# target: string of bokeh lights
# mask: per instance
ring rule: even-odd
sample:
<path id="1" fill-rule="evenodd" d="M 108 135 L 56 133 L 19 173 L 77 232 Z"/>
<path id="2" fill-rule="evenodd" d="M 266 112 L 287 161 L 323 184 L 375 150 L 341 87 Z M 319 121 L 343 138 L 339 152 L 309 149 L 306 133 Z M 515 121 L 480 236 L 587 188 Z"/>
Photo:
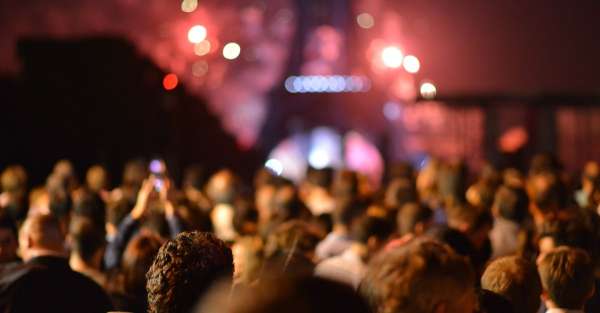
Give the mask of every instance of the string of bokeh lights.
<path id="1" fill-rule="evenodd" d="M 323 75 L 308 75 L 304 76 L 291 76 L 286 79 L 284 85 L 286 90 L 291 93 L 322 93 L 363 92 L 370 90 L 371 84 L 370 80 L 366 77 L 362 76 Z"/>
<path id="2" fill-rule="evenodd" d="M 291 93 L 331 93 L 354 92 L 367 92 L 371 86 L 371 81 L 366 76 L 318 75 L 301 75 L 286 77 L 284 84 L 285 89 Z M 378 52 L 380 60 L 383 66 L 391 70 L 403 69 L 410 74 L 417 74 L 421 68 L 421 61 L 414 55 L 405 55 L 398 45 L 392 44 L 384 47 Z M 211 42 L 207 39 L 208 31 L 204 25 L 197 24 L 190 28 L 187 35 L 188 40 L 193 46 L 194 55 L 203 56 L 211 52 L 213 48 Z M 242 49 L 239 43 L 231 41 L 224 44 L 221 52 L 224 59 L 232 61 L 240 56 Z M 437 88 L 431 80 L 425 80 L 420 83 L 419 92 L 423 99 L 434 99 L 437 93 Z M 356 15 L 356 21 L 359 27 L 365 29 L 371 29 L 375 24 L 375 19 L 371 14 L 364 12 Z M 168 73 L 163 79 L 163 87 L 167 90 L 174 90 L 178 84 L 178 76 L 173 73 Z M 181 10 L 186 13 L 193 13 L 198 7 L 198 0 L 183 0 L 181 4 Z M 208 65 L 206 61 L 195 63 L 192 68 L 193 75 L 198 76 L 204 75 L 208 69 Z"/>

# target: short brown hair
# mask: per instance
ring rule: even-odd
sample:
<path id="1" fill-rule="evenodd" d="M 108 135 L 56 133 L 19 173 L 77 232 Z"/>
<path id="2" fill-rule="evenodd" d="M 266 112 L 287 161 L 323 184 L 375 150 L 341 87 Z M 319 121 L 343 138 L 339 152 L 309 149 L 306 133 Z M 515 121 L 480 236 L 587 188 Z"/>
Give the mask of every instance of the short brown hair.
<path id="1" fill-rule="evenodd" d="M 493 209 L 499 216 L 519 224 L 523 222 L 528 215 L 529 201 L 526 191 L 521 188 L 516 188 L 504 185 L 499 187 L 494 196 Z"/>
<path id="2" fill-rule="evenodd" d="M 25 170 L 22 166 L 18 165 L 11 165 L 6 168 L 0 175 L 0 189 L 6 192 L 13 193 L 24 193 L 26 188 L 27 182 L 27 175 Z"/>
<path id="3" fill-rule="evenodd" d="M 552 251 L 543 258 L 538 265 L 538 269 L 543 287 L 548 296 L 558 307 L 566 309 L 581 309 L 592 291 L 594 287 L 594 273 L 593 264 L 588 254 L 583 249 L 573 248 L 563 246 Z"/>
<path id="4" fill-rule="evenodd" d="M 69 227 L 69 234 L 72 253 L 76 253 L 78 255 L 84 260 L 89 262 L 100 249 L 102 249 L 105 243 L 105 237 L 103 231 L 105 229 L 99 229 L 90 218 L 76 215 L 71 219 Z"/>
<path id="5" fill-rule="evenodd" d="M 457 205 L 452 205 L 446 208 L 446 212 L 448 220 L 448 226 L 468 233 L 476 231 L 487 225 L 492 225 L 493 221 L 489 212 L 466 204 L 455 204 Z"/>
<path id="6" fill-rule="evenodd" d="M 397 230 L 400 236 L 403 236 L 407 234 L 415 232 L 415 227 L 420 223 L 425 223 L 431 220 L 433 216 L 433 211 L 428 207 L 418 203 L 410 202 L 405 204 L 401 207 L 397 213 L 396 220 L 397 226 Z"/>
<path id="7" fill-rule="evenodd" d="M 534 264 L 520 257 L 514 256 L 507 256 L 496 260 L 489 264 L 485 270 L 481 278 L 481 288 L 491 291 L 508 299 L 513 305 L 516 313 L 534 313 L 538 311 L 540 303 L 540 296 L 542 289 L 540 279 Z"/>
<path id="8" fill-rule="evenodd" d="M 449 246 L 430 239 L 416 239 L 408 244 L 386 252 L 376 257 L 370 264 L 364 279 L 360 287 L 360 291 L 366 298 L 372 307 L 374 312 L 385 313 L 411 313 L 432 312 L 439 303 L 454 303 L 475 285 L 475 274 L 468 261 L 463 257 L 455 253 Z"/>

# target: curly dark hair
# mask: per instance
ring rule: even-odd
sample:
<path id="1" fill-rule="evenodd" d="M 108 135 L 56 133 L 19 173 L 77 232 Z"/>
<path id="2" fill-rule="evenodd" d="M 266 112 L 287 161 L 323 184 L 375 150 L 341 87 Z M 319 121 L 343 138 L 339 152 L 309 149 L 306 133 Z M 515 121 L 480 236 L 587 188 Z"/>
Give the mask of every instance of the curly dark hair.
<path id="1" fill-rule="evenodd" d="M 231 281 L 233 274 L 233 259 L 231 250 L 225 243 L 210 233 L 196 232 L 181 232 L 175 239 L 170 240 L 161 247 L 155 260 L 147 274 L 147 285 L 149 313 L 186 313 L 193 309 L 194 304 L 198 301 L 214 282 L 223 278 Z"/>

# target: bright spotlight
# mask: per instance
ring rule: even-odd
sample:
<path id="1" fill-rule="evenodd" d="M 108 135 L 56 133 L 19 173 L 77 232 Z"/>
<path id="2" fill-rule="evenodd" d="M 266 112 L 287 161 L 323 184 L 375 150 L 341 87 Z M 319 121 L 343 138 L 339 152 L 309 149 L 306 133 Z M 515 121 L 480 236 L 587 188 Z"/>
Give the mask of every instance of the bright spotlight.
<path id="1" fill-rule="evenodd" d="M 420 62 L 417 57 L 416 57 L 412 55 L 408 55 L 404 57 L 403 62 L 403 66 L 406 71 L 410 73 L 414 74 L 418 72 L 420 68 Z"/>
<path id="2" fill-rule="evenodd" d="M 240 54 L 241 53 L 241 49 L 240 45 L 234 42 L 231 42 L 226 44 L 223 48 L 223 57 L 229 60 L 233 60 L 237 58 Z"/>
<path id="3" fill-rule="evenodd" d="M 280 176 L 283 172 L 284 168 L 282 162 L 277 159 L 273 158 L 267 160 L 264 166 L 270 170 L 275 174 L 278 176 Z"/>
<path id="4" fill-rule="evenodd" d="M 361 28 L 368 29 L 373 27 L 374 25 L 374 19 L 372 15 L 368 13 L 362 13 L 358 15 L 356 19 L 358 24 Z"/>
<path id="5" fill-rule="evenodd" d="M 194 48 L 194 53 L 199 56 L 202 56 L 207 54 L 210 52 L 211 46 L 210 42 L 207 40 L 203 40 L 195 45 Z"/>
<path id="6" fill-rule="evenodd" d="M 401 66 L 403 61 L 403 54 L 401 50 L 397 47 L 395 46 L 388 46 L 382 50 L 381 56 L 383 63 L 386 67 L 393 68 L 397 68 Z"/>
<path id="7" fill-rule="evenodd" d="M 207 36 L 207 31 L 205 27 L 201 25 L 196 25 L 192 27 L 191 27 L 189 31 L 188 32 L 188 40 L 192 43 L 197 44 L 203 41 Z"/>
<path id="8" fill-rule="evenodd" d="M 190 13 L 196 10 L 196 9 L 198 5 L 198 1 L 196 0 L 183 0 L 181 5 L 181 9 L 183 12 Z"/>
<path id="9" fill-rule="evenodd" d="M 309 157 L 308 160 L 310 165 L 314 168 L 318 169 L 322 169 L 328 167 L 332 161 L 330 156 L 327 152 L 326 150 L 318 149 L 312 149 L 314 150 L 309 153 Z"/>
<path id="10" fill-rule="evenodd" d="M 426 99 L 432 99 L 436 96 L 437 90 L 436 86 L 433 83 L 429 82 L 425 82 L 421 84 L 420 89 L 421 96 Z"/>

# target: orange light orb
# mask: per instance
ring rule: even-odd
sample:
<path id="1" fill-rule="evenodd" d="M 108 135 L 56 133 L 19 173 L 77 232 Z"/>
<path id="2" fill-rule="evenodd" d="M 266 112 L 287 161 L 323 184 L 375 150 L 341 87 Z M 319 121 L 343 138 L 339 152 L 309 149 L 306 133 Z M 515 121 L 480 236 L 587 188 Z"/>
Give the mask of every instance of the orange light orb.
<path id="1" fill-rule="evenodd" d="M 164 89 L 169 91 L 174 89 L 177 87 L 178 83 L 178 79 L 177 75 L 173 73 L 168 73 L 163 79 L 163 85 Z"/>

